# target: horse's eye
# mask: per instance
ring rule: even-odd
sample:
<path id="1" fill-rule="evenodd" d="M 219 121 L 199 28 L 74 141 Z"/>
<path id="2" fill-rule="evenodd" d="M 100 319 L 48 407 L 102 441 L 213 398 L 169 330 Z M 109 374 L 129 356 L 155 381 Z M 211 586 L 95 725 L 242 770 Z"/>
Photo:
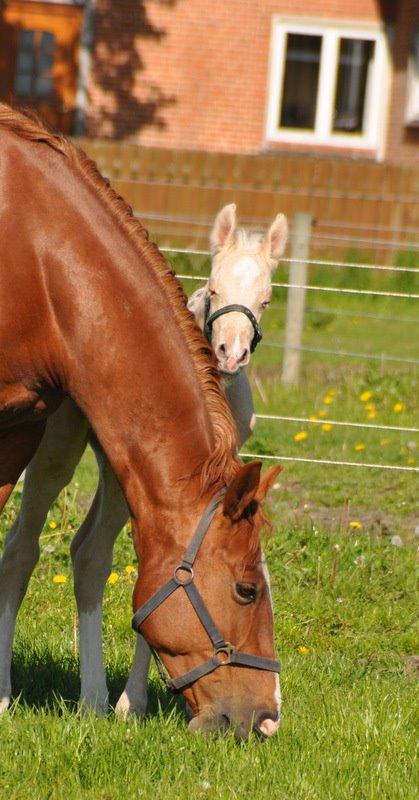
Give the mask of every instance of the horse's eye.
<path id="1" fill-rule="evenodd" d="M 209 289 L 209 293 L 210 297 L 216 296 L 217 293 L 213 289 Z"/>
<path id="2" fill-rule="evenodd" d="M 262 303 L 261 305 L 263 309 L 267 308 L 270 304 L 270 300 L 267 300 L 263 302 Z"/>
<path id="3" fill-rule="evenodd" d="M 257 591 L 256 586 L 250 583 L 236 583 L 234 588 L 236 597 L 241 604 L 249 604 L 255 602 L 257 595 Z"/>

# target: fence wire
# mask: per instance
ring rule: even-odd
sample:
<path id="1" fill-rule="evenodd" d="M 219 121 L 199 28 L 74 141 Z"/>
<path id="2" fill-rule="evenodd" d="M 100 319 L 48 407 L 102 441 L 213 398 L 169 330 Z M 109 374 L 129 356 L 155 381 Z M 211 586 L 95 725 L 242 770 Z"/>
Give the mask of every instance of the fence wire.
<path id="1" fill-rule="evenodd" d="M 373 463 L 357 462 L 338 460 L 331 460 L 315 459 L 295 456 L 273 455 L 255 453 L 241 452 L 240 456 L 280 462 L 287 461 L 310 463 L 322 465 L 327 465 L 355 467 L 374 469 L 401 471 L 415 473 L 419 473 L 419 467 L 415 467 L 396 465 L 379 464 Z"/>

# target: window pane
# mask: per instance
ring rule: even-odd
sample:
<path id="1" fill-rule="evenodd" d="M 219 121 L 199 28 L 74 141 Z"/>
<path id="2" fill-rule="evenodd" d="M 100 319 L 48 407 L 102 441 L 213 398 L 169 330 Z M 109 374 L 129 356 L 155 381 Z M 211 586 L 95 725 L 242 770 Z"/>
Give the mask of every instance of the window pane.
<path id="1" fill-rule="evenodd" d="M 15 82 L 14 91 L 17 96 L 24 96 L 28 97 L 31 93 L 31 89 L 32 77 L 30 74 L 25 74 L 17 74 L 15 78 Z"/>
<path id="2" fill-rule="evenodd" d="M 341 39 L 340 44 L 336 94 L 334 108 L 334 118 L 333 131 L 340 131 L 358 134 L 363 132 L 363 123 L 368 73 L 374 54 L 374 42 L 369 40 Z"/>
<path id="3" fill-rule="evenodd" d="M 24 49 L 33 50 L 34 46 L 34 37 L 35 31 L 26 29 L 21 29 L 19 32 L 19 40 L 18 44 L 19 50 Z"/>
<path id="4" fill-rule="evenodd" d="M 287 127 L 314 130 L 322 40 L 321 36 L 294 34 L 287 34 L 286 59 L 282 100 L 282 107 L 280 113 L 280 127 Z"/>
<path id="5" fill-rule="evenodd" d="M 51 96 L 52 92 L 52 81 L 51 77 L 37 77 L 35 84 L 35 96 L 39 98 L 43 98 L 45 99 Z"/>

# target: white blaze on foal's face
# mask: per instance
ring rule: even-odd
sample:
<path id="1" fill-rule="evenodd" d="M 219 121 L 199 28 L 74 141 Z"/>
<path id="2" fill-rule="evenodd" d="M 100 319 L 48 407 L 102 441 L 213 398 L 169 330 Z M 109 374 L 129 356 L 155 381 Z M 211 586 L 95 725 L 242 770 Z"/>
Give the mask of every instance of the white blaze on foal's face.
<path id="1" fill-rule="evenodd" d="M 211 302 L 210 309 L 211 313 L 228 305 L 235 304 L 243 305 L 251 311 L 258 322 L 271 297 L 271 275 L 285 246 L 287 235 L 287 223 L 284 215 L 278 215 L 265 235 L 247 232 L 237 228 L 236 209 L 235 204 L 223 207 L 216 218 L 211 237 L 212 252 L 214 253 L 209 288 Z M 254 330 L 252 323 L 242 311 L 225 313 L 215 320 L 212 327 L 212 345 L 221 370 L 233 374 L 249 362 Z"/>

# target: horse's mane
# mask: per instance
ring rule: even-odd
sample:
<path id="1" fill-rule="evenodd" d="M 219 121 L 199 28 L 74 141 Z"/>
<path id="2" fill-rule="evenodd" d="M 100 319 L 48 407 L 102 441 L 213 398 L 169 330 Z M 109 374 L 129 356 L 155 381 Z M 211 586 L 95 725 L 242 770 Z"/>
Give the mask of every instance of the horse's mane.
<path id="1" fill-rule="evenodd" d="M 95 163 L 80 149 L 62 135 L 49 131 L 37 116 L 30 111 L 19 112 L 7 105 L 0 103 L 0 125 L 27 140 L 45 144 L 64 156 L 95 191 L 102 201 L 111 211 L 138 250 L 139 254 L 152 269 L 164 291 L 187 344 L 203 394 L 212 426 L 214 440 L 212 454 L 202 468 L 201 489 L 205 491 L 214 485 L 228 483 L 236 472 L 240 463 L 237 458 L 237 434 L 230 410 L 223 398 L 218 371 L 212 349 L 206 342 L 192 315 L 186 307 L 186 298 L 182 288 L 173 271 L 167 263 L 155 243 L 149 241 L 148 233 L 140 221 L 134 217 L 132 209 L 111 187 L 108 180 L 101 175 Z"/>

